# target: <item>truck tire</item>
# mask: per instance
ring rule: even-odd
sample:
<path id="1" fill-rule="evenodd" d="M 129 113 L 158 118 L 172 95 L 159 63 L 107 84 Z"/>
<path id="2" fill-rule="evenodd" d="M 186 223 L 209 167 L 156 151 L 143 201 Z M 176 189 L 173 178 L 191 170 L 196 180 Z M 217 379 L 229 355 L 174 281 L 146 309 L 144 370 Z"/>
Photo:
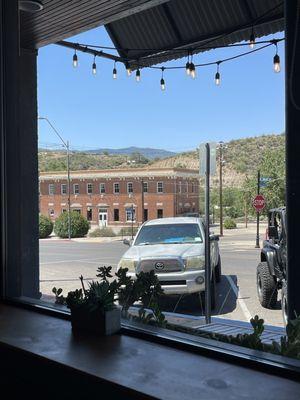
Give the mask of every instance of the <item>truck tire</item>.
<path id="1" fill-rule="evenodd" d="M 274 277 L 270 274 L 267 262 L 260 262 L 257 267 L 257 287 L 258 297 L 261 304 L 264 308 L 273 309 L 275 308 L 277 301 L 278 291 L 276 281 Z"/>
<path id="2" fill-rule="evenodd" d="M 221 261 L 220 254 L 218 258 L 218 263 L 215 268 L 215 279 L 216 283 L 219 283 L 221 280 L 221 274 L 222 276 L 221 269 Z"/>
<path id="3" fill-rule="evenodd" d="M 287 325 L 288 321 L 287 303 L 287 285 L 285 281 L 284 281 L 282 285 L 281 294 L 281 304 L 283 320 L 285 326 Z"/>

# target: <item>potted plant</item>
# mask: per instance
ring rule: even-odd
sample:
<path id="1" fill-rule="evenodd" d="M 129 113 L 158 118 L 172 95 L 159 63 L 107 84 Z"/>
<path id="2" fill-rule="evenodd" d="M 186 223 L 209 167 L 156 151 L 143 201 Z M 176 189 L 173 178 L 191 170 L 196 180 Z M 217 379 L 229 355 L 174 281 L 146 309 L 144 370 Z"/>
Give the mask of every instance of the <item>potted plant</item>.
<path id="1" fill-rule="evenodd" d="M 81 275 L 80 278 L 82 288 L 69 292 L 66 298 L 67 307 L 71 310 L 71 322 L 73 331 L 78 331 L 94 333 L 101 335 L 110 335 L 119 331 L 121 326 L 120 320 L 121 318 L 121 310 L 115 303 L 117 292 L 122 283 L 120 280 L 114 280 L 109 282 L 108 278 L 112 278 L 111 271 L 112 267 L 103 267 L 99 267 L 97 277 L 101 277 L 101 281 L 95 281 L 89 282 L 87 289 L 84 284 L 84 280 Z"/>

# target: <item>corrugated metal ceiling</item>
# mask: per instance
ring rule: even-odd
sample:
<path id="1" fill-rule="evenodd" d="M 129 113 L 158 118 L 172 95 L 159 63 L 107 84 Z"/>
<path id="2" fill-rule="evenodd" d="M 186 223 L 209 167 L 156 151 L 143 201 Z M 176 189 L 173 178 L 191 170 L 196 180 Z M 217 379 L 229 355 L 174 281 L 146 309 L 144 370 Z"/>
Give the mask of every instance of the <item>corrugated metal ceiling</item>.
<path id="1" fill-rule="evenodd" d="M 238 42 L 249 39 L 253 24 L 255 25 L 254 31 L 257 38 L 284 30 L 283 5 L 281 0 L 172 0 L 158 6 L 106 25 L 107 30 L 115 46 L 124 49 L 119 51 L 120 56 L 125 57 L 132 60 L 132 65 L 136 65 L 137 59 L 140 66 L 147 66 L 186 56 L 188 48 L 192 48 L 194 54 L 205 50 L 195 50 L 195 47 L 207 43 L 211 46 L 219 46 Z M 174 49 L 185 49 L 181 52 L 167 51 L 162 52 L 155 49 Z"/>

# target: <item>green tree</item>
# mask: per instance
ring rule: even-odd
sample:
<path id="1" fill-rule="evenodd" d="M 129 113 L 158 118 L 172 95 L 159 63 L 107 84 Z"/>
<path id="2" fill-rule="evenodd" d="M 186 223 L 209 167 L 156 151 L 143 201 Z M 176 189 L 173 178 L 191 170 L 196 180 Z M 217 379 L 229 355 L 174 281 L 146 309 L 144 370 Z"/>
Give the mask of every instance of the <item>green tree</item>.
<path id="1" fill-rule="evenodd" d="M 79 213 L 75 211 L 70 212 L 71 224 L 71 238 L 78 237 L 84 237 L 88 232 L 90 225 L 86 218 L 85 218 Z M 57 236 L 61 238 L 67 238 L 69 231 L 68 232 L 69 225 L 68 212 L 63 212 L 56 220 L 54 226 L 54 231 Z"/>

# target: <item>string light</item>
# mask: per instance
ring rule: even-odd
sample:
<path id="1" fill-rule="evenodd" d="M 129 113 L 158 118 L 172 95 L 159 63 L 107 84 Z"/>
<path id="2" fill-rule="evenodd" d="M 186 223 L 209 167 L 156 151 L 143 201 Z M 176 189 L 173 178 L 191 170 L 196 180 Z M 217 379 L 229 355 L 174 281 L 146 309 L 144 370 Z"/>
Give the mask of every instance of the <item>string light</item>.
<path id="1" fill-rule="evenodd" d="M 94 60 L 92 66 L 92 74 L 95 75 L 96 75 L 97 71 L 97 65 L 96 67 L 95 57 L 97 56 L 94 56 Z"/>
<path id="2" fill-rule="evenodd" d="M 281 69 L 280 64 L 280 58 L 278 54 L 278 49 L 277 42 L 275 43 L 276 49 L 276 53 L 273 59 L 273 62 L 274 72 L 279 73 Z"/>
<path id="3" fill-rule="evenodd" d="M 188 59 L 185 67 L 186 71 L 186 75 L 189 76 L 190 74 L 190 55 L 188 52 Z"/>
<path id="4" fill-rule="evenodd" d="M 139 82 L 140 82 L 141 76 L 141 74 L 139 68 L 136 70 L 136 81 Z"/>
<path id="5" fill-rule="evenodd" d="M 220 66 L 221 61 L 218 61 L 217 64 L 217 71 L 215 75 L 215 83 L 218 87 L 219 86 L 221 81 L 219 69 L 219 64 Z"/>
<path id="6" fill-rule="evenodd" d="M 160 83 L 161 89 L 163 91 L 165 91 L 166 87 L 164 77 L 164 73 L 165 67 L 163 67 L 161 68 L 162 72 Z"/>
<path id="7" fill-rule="evenodd" d="M 78 65 L 78 57 L 76 52 L 76 48 L 73 56 L 73 66 L 75 69 Z"/>
<path id="8" fill-rule="evenodd" d="M 128 78 L 130 75 L 131 77 L 132 70 L 128 62 L 127 63 L 126 61 L 125 66 L 127 73 Z"/>
<path id="9" fill-rule="evenodd" d="M 190 65 L 190 75 L 192 79 L 195 79 L 196 77 L 196 68 L 193 62 L 191 62 Z"/>
<path id="10" fill-rule="evenodd" d="M 114 62 L 113 75 L 113 79 L 117 79 L 117 75 L 116 62 Z"/>
<path id="11" fill-rule="evenodd" d="M 255 40 L 254 29 L 252 26 L 252 30 L 249 41 L 249 46 L 252 50 L 253 49 L 255 45 Z"/>

